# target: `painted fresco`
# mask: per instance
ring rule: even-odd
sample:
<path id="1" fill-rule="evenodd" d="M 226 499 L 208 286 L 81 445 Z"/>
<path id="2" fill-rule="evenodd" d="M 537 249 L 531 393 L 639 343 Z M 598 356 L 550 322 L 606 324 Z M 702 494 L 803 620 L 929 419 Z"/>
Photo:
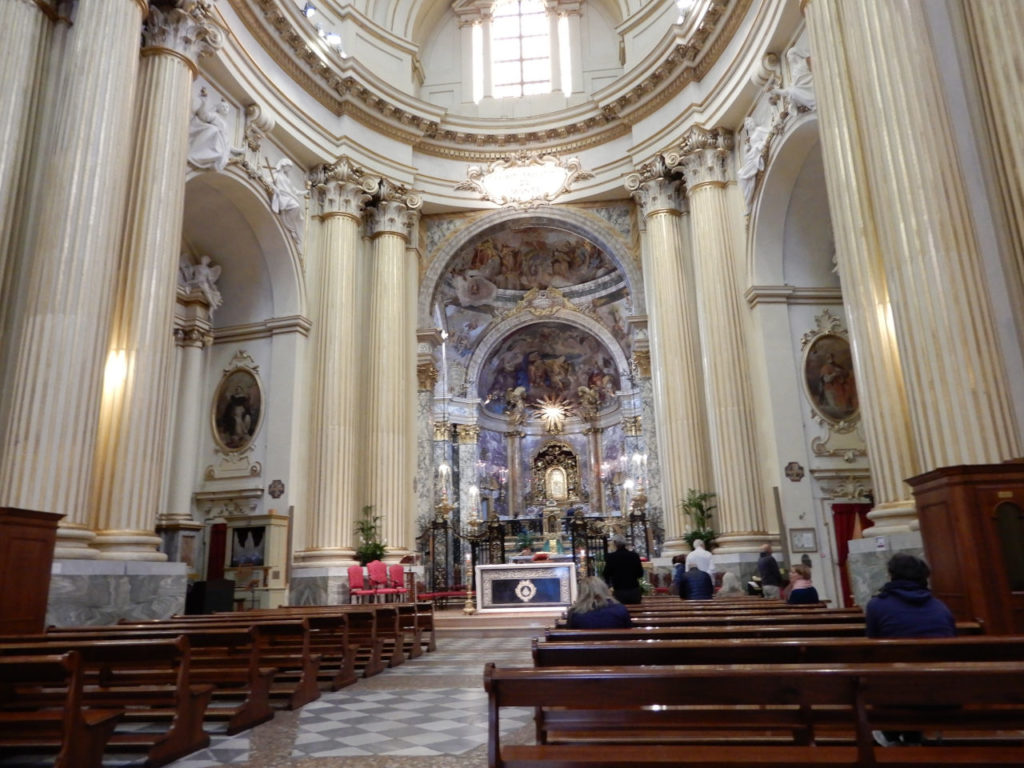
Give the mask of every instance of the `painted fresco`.
<path id="1" fill-rule="evenodd" d="M 512 391 L 519 387 L 525 387 L 524 400 L 529 404 L 546 397 L 558 398 L 573 404 L 579 402 L 579 388 L 588 387 L 598 393 L 601 406 L 610 402 L 620 388 L 619 376 L 612 354 L 592 335 L 564 323 L 543 322 L 520 329 L 503 340 L 480 373 L 479 395 L 489 412 L 498 415 L 506 412 Z"/>

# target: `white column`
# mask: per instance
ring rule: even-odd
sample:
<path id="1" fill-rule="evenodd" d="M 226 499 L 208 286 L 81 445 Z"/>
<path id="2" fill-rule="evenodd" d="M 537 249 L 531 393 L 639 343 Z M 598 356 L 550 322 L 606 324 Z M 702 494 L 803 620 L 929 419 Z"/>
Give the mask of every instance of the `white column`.
<path id="1" fill-rule="evenodd" d="M 177 289 L 192 81 L 197 72 L 194 59 L 223 45 L 222 34 L 211 22 L 203 5 L 194 5 L 191 10 L 150 8 L 143 32 L 131 187 L 115 297 L 115 314 L 106 358 L 124 367 L 121 371 L 108 364 L 99 422 L 94 483 L 95 546 L 106 560 L 164 560 L 155 531 L 158 509 L 163 496 L 162 479 L 171 406 L 174 341 L 172 336 Z"/>
<path id="2" fill-rule="evenodd" d="M 417 548 L 415 544 L 417 512 L 417 486 L 419 450 L 419 404 L 418 333 L 414 330 L 406 336 L 406 369 L 412 372 L 412 378 L 408 382 L 406 393 L 407 430 L 410 437 L 404 443 L 406 451 L 407 470 L 410 481 L 408 488 L 407 514 L 403 522 L 406 531 L 403 538 L 411 552 Z M 406 272 L 406 304 L 410 309 L 410 328 L 415 329 L 419 287 L 420 240 L 419 234 L 420 210 L 413 209 L 406 212 L 407 241 L 406 250 L 406 263 L 411 266 Z"/>
<path id="3" fill-rule="evenodd" d="M 419 198 L 382 181 L 382 197 L 370 211 L 372 257 L 369 298 L 369 321 L 365 360 L 368 371 L 365 442 L 367 459 L 365 504 L 370 504 L 382 519 L 382 532 L 390 556 L 401 556 L 409 550 L 411 542 L 407 541 L 408 521 L 411 517 L 412 475 L 406 459 L 409 441 L 415 442 L 415 431 L 410 431 L 408 391 L 415 387 L 416 375 L 414 360 L 408 354 L 410 336 L 415 337 L 415 309 L 407 300 L 407 270 L 415 268 L 407 254 L 407 212 L 420 206 Z"/>
<path id="4" fill-rule="evenodd" d="M 631 191 L 644 216 L 647 233 L 642 254 L 649 321 L 651 367 L 659 453 L 661 458 L 665 527 L 664 553 L 670 555 L 685 551 L 684 524 L 680 506 L 689 488 L 710 491 L 712 475 L 708 457 L 709 438 L 701 361 L 701 349 L 691 254 L 682 235 L 678 181 L 668 178 L 663 165 L 656 163 L 627 178 L 626 187 Z"/>
<path id="5" fill-rule="evenodd" d="M 732 146 L 731 133 L 694 127 L 684 137 L 681 153 L 666 156 L 666 163 L 684 172 L 690 206 L 692 247 L 706 385 L 712 461 L 718 503 L 716 528 L 722 531 L 718 539 L 720 552 L 752 551 L 768 540 L 767 523 L 758 470 L 752 388 L 746 345 L 736 232 L 744 228 L 736 206 L 731 205 L 726 187 Z"/>
<path id="6" fill-rule="evenodd" d="M 561 75 L 562 71 L 559 32 L 559 17 L 557 5 L 547 8 L 549 25 L 551 85 L 551 93 L 558 93 L 562 91 Z"/>
<path id="7" fill-rule="evenodd" d="M 52 23 L 49 17 L 54 11 L 51 5 L 33 0 L 8 0 L 0 5 L 0 81 L 5 85 L 0 90 L 0 147 L 5 148 L 0 154 L 0 287 L 3 283 L 7 258 L 11 251 L 17 226 L 19 201 L 23 201 L 28 193 L 27 170 L 33 153 L 37 148 L 34 139 L 35 116 L 42 96 L 40 89 L 44 83 L 45 65 L 51 42 Z"/>
<path id="8" fill-rule="evenodd" d="M 5 396 L 0 407 L 0 499 L 4 505 L 65 514 L 58 536 L 57 557 L 95 557 L 88 514 L 98 419 L 130 165 L 134 88 L 139 59 L 139 36 L 146 7 L 138 0 L 79 2 L 68 37 L 58 104 L 54 109 L 53 146 L 33 192 L 32 203 L 38 218 L 16 257 L 24 264 L 11 291 L 3 363 Z"/>
<path id="9" fill-rule="evenodd" d="M 916 511 L 910 489 L 903 481 L 921 471 L 917 463 L 902 365 L 893 324 L 893 314 L 885 271 L 883 250 L 871 200 L 876 193 L 868 179 L 865 151 L 874 152 L 872 137 L 862 135 L 853 101 L 849 65 L 838 32 L 837 6 L 815 2 L 807 11 L 808 32 L 815 64 L 815 84 L 826 179 L 831 205 L 832 222 L 847 319 L 849 325 L 862 422 L 875 496 L 875 508 L 868 514 L 874 524 L 869 530 L 874 535 L 906 531 L 916 523 Z"/>
<path id="10" fill-rule="evenodd" d="M 579 6 L 573 7 L 567 7 L 563 4 L 562 9 L 567 19 L 568 25 L 568 32 L 571 80 L 571 94 L 582 93 L 584 89 L 582 46 L 581 17 Z"/>
<path id="11" fill-rule="evenodd" d="M 491 14 L 488 12 L 483 14 L 481 24 L 483 79 L 483 98 L 493 98 L 493 81 L 492 48 L 491 38 L 492 22 Z"/>
<path id="12" fill-rule="evenodd" d="M 830 31 L 850 62 L 851 106 L 860 130 L 860 144 L 891 302 L 895 331 L 903 369 L 919 468 L 922 472 L 950 465 L 996 462 L 1021 455 L 1021 445 L 1013 423 L 1007 375 L 1001 361 L 994 317 L 986 286 L 982 256 L 968 202 L 968 190 L 959 164 L 950 111 L 945 99 L 923 4 L 901 0 L 879 3 L 839 0 L 828 17 Z M 807 7 L 811 16 L 833 9 L 817 9 L 818 0 Z"/>
<path id="13" fill-rule="evenodd" d="M 314 326 L 315 356 L 312 368 L 313 389 L 310 430 L 308 548 L 296 555 L 304 564 L 349 565 L 354 563 L 354 525 L 360 514 L 363 469 L 360 459 L 365 440 L 361 430 L 360 415 L 365 399 L 358 386 L 352 386 L 353 374 L 363 365 L 360 327 L 364 308 L 359 263 L 362 250 L 361 229 L 363 211 L 377 182 L 345 163 L 325 168 L 323 181 L 313 189 L 320 208 L 321 236 L 319 240 L 319 295 L 317 321 Z"/>

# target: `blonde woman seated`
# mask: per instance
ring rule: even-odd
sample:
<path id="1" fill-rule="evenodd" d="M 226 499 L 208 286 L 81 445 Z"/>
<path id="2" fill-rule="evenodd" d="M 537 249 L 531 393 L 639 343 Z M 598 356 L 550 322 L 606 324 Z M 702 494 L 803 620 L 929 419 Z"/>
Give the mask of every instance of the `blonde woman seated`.
<path id="1" fill-rule="evenodd" d="M 602 579 L 595 577 L 588 577 L 580 580 L 578 598 L 568 611 L 566 626 L 571 629 L 599 629 L 628 628 L 633 626 L 628 608 L 613 597 L 607 585 Z"/>
<path id="2" fill-rule="evenodd" d="M 723 576 L 721 586 L 714 596 L 717 598 L 740 597 L 746 596 L 747 594 L 737 575 L 730 571 L 726 571 Z"/>

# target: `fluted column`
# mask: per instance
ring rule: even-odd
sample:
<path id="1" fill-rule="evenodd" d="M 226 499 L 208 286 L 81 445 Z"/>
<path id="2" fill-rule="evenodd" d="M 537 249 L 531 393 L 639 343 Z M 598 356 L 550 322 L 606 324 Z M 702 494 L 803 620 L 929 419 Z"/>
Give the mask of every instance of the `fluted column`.
<path id="1" fill-rule="evenodd" d="M 416 525 L 418 508 L 419 428 L 419 334 L 414 330 L 406 336 L 406 367 L 413 374 L 406 390 L 406 406 L 407 430 L 410 437 L 404 442 L 408 476 L 412 479 L 408 491 L 408 512 L 401 522 L 404 527 L 403 540 L 411 551 L 416 549 L 415 538 L 418 532 Z M 406 271 L 406 306 L 410 307 L 410 327 L 415 330 L 419 283 L 420 239 L 419 235 L 420 209 L 409 209 L 406 213 L 406 263 L 410 266 Z"/>
<path id="2" fill-rule="evenodd" d="M 187 317 L 184 326 L 175 330 L 174 337 L 177 348 L 178 366 L 176 418 L 174 423 L 167 507 L 157 520 L 162 527 L 192 522 L 192 495 L 196 486 L 197 452 L 200 446 L 202 419 L 198 416 L 204 410 L 203 373 L 204 349 L 213 344 L 212 327 L 207 300 L 200 291 L 193 291 L 180 299 Z"/>
<path id="3" fill-rule="evenodd" d="M 666 156 L 666 163 L 684 172 L 689 201 L 701 343 L 705 352 L 704 359 L 712 461 L 717 497 L 717 527 L 722 532 L 718 539 L 720 552 L 756 549 L 767 540 L 767 523 L 758 474 L 752 388 L 744 329 L 736 232 L 743 230 L 737 207 L 731 204 L 727 187 L 732 136 L 725 132 L 694 127 L 684 137 L 681 153 Z"/>
<path id="4" fill-rule="evenodd" d="M 123 560 L 165 560 L 167 555 L 156 551 L 161 542 L 155 531 L 158 508 L 163 496 L 162 481 L 171 403 L 174 341 L 172 333 L 184 205 L 184 187 L 192 81 L 197 72 L 195 58 L 222 46 L 222 32 L 210 22 L 205 5 L 187 3 L 165 11 L 151 6 L 143 31 L 131 188 L 115 296 L 115 315 L 111 329 L 97 443 L 94 483 L 94 547 L 101 550 L 101 558 Z"/>
<path id="5" fill-rule="evenodd" d="M 1010 272 L 1016 277 L 1016 284 L 1011 290 L 1019 324 L 1024 325 L 1024 302 L 1020 298 L 1024 290 L 1024 174 L 1021 170 L 1024 166 L 1024 102 L 1021 98 L 1021 41 L 1024 37 L 1024 6 L 1016 0 L 987 0 L 983 2 L 966 2 L 962 4 L 969 22 L 970 40 L 979 72 L 989 117 L 988 125 L 992 141 L 992 151 L 997 159 L 997 168 L 1003 187 L 1004 203 L 1014 244 L 1006 258 Z"/>
<path id="6" fill-rule="evenodd" d="M 49 159 L 34 182 L 32 205 L 38 215 L 17 256 L 22 264 L 5 310 L 10 318 L 2 366 L 5 392 L 0 423 L 0 494 L 3 504 L 65 514 L 58 536 L 56 557 L 96 557 L 88 545 L 91 539 L 89 508 L 97 428 L 130 163 L 134 88 L 139 59 L 139 34 L 146 7 L 138 0 L 79 2 L 68 37 L 58 104 L 52 111 L 54 123 Z M 170 336 L 169 322 L 162 331 Z"/>
<path id="7" fill-rule="evenodd" d="M 40 89 L 44 82 L 45 64 L 51 39 L 52 25 L 51 17 L 56 13 L 52 4 L 30 0 L 9 0 L 0 5 L 0 81 L 5 85 L 0 90 L 0 146 L 5 148 L 0 154 L 0 286 L 3 285 L 6 265 L 16 231 L 19 204 L 27 195 L 26 178 L 29 161 L 36 148 L 33 141 L 35 118 L 41 98 Z"/>
<path id="8" fill-rule="evenodd" d="M 310 415 L 309 508 L 307 520 L 307 549 L 296 556 L 306 564 L 347 565 L 354 564 L 354 526 L 363 503 L 361 453 L 365 441 L 361 431 L 360 415 L 364 399 L 358 387 L 352 387 L 352 374 L 362 366 L 361 325 L 364 307 L 359 265 L 362 247 L 361 226 L 364 208 L 378 182 L 344 162 L 322 169 L 322 179 L 314 187 L 314 196 L 320 211 L 318 319 L 315 326 L 315 355 L 312 368 L 312 406 Z"/>
<path id="9" fill-rule="evenodd" d="M 415 433 L 409 429 L 408 392 L 416 386 L 415 364 L 408 355 L 409 337 L 415 337 L 415 309 L 407 301 L 408 270 L 413 268 L 407 253 L 407 212 L 420 206 L 420 198 L 383 181 L 381 198 L 370 210 L 370 229 L 372 240 L 372 257 L 369 298 L 369 327 L 367 335 L 366 362 L 368 369 L 366 448 L 366 500 L 382 518 L 382 532 L 390 555 L 397 556 L 406 553 L 411 545 L 407 538 L 412 509 L 412 475 L 406 459 L 409 441 L 415 441 Z"/>
<path id="10" fill-rule="evenodd" d="M 699 335 L 691 254 L 682 235 L 678 181 L 670 178 L 659 161 L 626 178 L 626 187 L 631 191 L 645 218 L 647 234 L 642 256 L 648 310 L 655 414 L 658 425 L 657 437 L 661 459 L 665 525 L 664 554 L 671 555 L 685 551 L 684 526 L 680 505 L 689 488 L 710 490 L 712 476 L 708 459 L 708 430 L 701 363 L 701 340 Z"/>
<path id="11" fill-rule="evenodd" d="M 1013 424 L 1007 375 L 1000 359 L 995 320 L 986 287 L 982 256 L 968 202 L 968 191 L 960 169 L 949 108 L 945 98 L 923 5 L 905 0 L 877 3 L 845 0 L 824 4 L 814 0 L 806 7 L 820 47 L 826 36 L 846 55 L 851 86 L 848 104 L 859 127 L 859 154 L 863 159 L 891 302 L 895 331 L 906 384 L 918 469 L 923 472 L 944 466 L 994 462 L 1021 455 L 1021 446 Z M 836 138 L 822 135 L 831 145 Z"/>
<path id="12" fill-rule="evenodd" d="M 903 480 L 919 473 L 911 428 L 908 402 L 893 322 L 893 315 L 878 229 L 871 206 L 874 192 L 867 175 L 865 148 L 870 152 L 868 137 L 861 135 L 853 103 L 849 65 L 840 40 L 836 38 L 837 6 L 815 2 L 807 14 L 808 31 L 815 64 L 815 82 L 826 180 L 832 205 L 832 222 L 845 308 L 850 331 L 861 416 L 876 503 L 869 516 L 873 522 L 870 532 L 875 535 L 909 530 L 916 522 L 916 511 L 910 490 Z"/>

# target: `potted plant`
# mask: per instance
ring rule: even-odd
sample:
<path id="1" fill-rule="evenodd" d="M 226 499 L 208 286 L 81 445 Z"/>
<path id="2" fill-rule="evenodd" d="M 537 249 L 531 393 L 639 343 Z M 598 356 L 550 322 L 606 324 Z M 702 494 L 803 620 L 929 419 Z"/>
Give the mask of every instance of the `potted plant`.
<path id="1" fill-rule="evenodd" d="M 385 553 L 385 544 L 379 538 L 379 527 L 380 517 L 372 514 L 373 508 L 370 504 L 362 507 L 362 517 L 356 522 L 355 529 L 358 539 L 358 545 L 355 551 L 356 557 L 360 565 L 364 566 L 371 561 L 381 559 Z"/>
<path id="2" fill-rule="evenodd" d="M 716 508 L 714 501 L 716 493 L 699 491 L 691 488 L 680 505 L 690 524 L 691 529 L 682 536 L 692 549 L 694 540 L 700 539 L 704 541 L 705 547 L 709 552 L 715 547 L 717 533 L 711 526 L 712 513 Z"/>

